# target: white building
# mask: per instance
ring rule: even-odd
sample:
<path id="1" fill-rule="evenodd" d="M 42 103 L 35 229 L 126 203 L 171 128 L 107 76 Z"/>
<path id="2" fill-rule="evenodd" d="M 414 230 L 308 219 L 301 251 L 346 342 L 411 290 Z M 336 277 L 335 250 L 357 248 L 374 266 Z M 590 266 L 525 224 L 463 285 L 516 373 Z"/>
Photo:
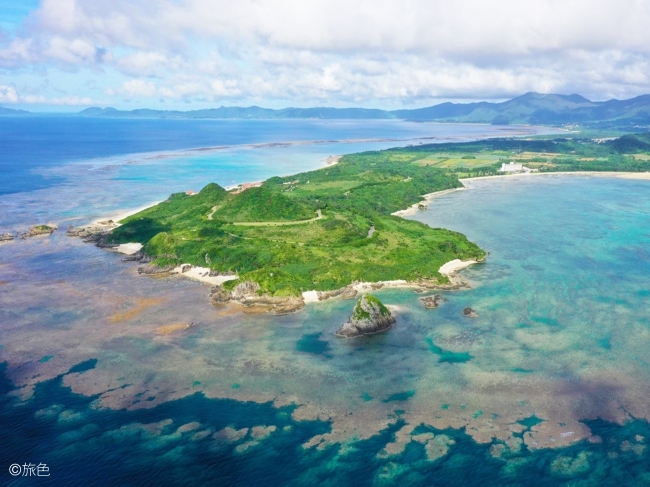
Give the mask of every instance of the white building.
<path id="1" fill-rule="evenodd" d="M 522 173 L 535 172 L 537 171 L 524 166 L 521 164 L 515 163 L 511 161 L 507 164 L 503 162 L 499 172 L 510 173 Z"/>

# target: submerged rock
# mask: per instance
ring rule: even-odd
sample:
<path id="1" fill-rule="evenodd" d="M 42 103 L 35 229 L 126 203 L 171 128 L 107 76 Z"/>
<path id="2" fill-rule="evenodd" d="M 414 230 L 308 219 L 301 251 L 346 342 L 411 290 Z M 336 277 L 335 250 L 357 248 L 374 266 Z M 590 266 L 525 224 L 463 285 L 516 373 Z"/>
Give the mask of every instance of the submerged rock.
<path id="1" fill-rule="evenodd" d="M 470 307 L 466 307 L 467 308 L 464 308 L 462 314 L 466 317 L 474 318 L 478 317 L 478 316 L 477 312 Z"/>
<path id="2" fill-rule="evenodd" d="M 426 308 L 430 309 L 434 309 L 438 307 L 440 303 L 444 301 L 443 297 L 440 295 L 436 294 L 436 295 L 427 296 L 419 298 L 419 300 Z"/>
<path id="3" fill-rule="evenodd" d="M 378 299 L 371 295 L 365 294 L 357 303 L 349 320 L 340 327 L 336 333 L 337 336 L 349 338 L 364 335 L 378 333 L 388 329 L 396 322 L 390 312 Z"/>

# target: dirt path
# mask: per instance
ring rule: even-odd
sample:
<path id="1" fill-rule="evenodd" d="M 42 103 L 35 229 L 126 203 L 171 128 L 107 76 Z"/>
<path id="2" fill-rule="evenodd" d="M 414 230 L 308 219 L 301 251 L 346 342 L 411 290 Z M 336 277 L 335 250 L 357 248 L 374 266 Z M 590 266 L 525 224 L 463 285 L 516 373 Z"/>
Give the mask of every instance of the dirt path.
<path id="1" fill-rule="evenodd" d="M 231 225 L 240 226 L 281 226 L 301 224 L 305 224 L 313 222 L 324 218 L 320 209 L 317 212 L 317 217 L 312 219 L 306 220 L 295 221 L 279 222 L 235 222 Z M 211 219 L 212 212 L 208 217 L 208 219 Z"/>

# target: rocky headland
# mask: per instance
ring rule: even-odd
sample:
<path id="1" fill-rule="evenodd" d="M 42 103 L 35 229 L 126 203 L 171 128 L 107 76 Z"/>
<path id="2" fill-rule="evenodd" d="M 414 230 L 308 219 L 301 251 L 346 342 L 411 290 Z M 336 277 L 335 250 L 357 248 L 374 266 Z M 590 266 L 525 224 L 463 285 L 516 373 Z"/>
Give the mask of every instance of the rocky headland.
<path id="1" fill-rule="evenodd" d="M 229 302 L 236 302 L 248 308 L 255 308 L 261 311 L 266 311 L 276 315 L 282 315 L 292 313 L 303 309 L 305 305 L 304 299 L 300 296 L 288 296 L 284 297 L 272 296 L 268 294 L 259 294 L 260 288 L 259 284 L 253 281 L 246 281 L 237 285 L 230 291 L 223 288 L 223 286 L 216 286 L 211 293 L 211 299 L 214 304 L 225 304 Z"/>
<path id="2" fill-rule="evenodd" d="M 396 321 L 389 309 L 384 306 L 378 299 L 371 295 L 365 293 L 355 306 L 351 316 L 337 331 L 335 335 L 346 338 L 350 338 L 382 332 L 388 330 Z"/>

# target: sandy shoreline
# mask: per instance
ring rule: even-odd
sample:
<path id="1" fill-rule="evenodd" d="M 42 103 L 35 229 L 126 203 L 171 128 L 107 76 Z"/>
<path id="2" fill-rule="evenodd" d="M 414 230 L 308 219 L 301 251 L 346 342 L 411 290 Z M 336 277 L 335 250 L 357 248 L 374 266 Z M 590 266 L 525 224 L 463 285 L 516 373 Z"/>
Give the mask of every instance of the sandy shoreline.
<path id="1" fill-rule="evenodd" d="M 474 260 L 463 261 L 459 259 L 456 259 L 446 263 L 439 268 L 439 273 L 447 277 L 452 277 L 460 270 L 474 264 L 478 263 L 478 261 Z"/>
<path id="2" fill-rule="evenodd" d="M 511 178 L 516 179 L 522 177 L 524 178 L 542 176 L 553 176 L 576 175 L 602 177 L 611 177 L 627 179 L 650 180 L 650 172 L 620 172 L 598 171 L 565 171 L 561 172 L 542 172 L 509 174 L 490 176 L 485 176 L 470 178 L 463 178 L 458 180 L 463 183 L 475 180 L 484 180 L 500 178 Z"/>
<path id="3" fill-rule="evenodd" d="M 219 286 L 228 281 L 238 279 L 238 275 L 224 276 L 209 276 L 211 269 L 203 267 L 192 266 L 189 264 L 182 264 L 171 271 L 172 274 L 176 274 L 214 286 Z M 190 269 L 184 272 L 182 271 L 183 267 L 187 266 L 190 265 Z"/>
<path id="4" fill-rule="evenodd" d="M 126 210 L 116 214 L 106 217 L 101 218 L 95 221 L 92 225 L 103 227 L 112 227 L 121 225 L 118 222 L 132 215 L 140 212 L 146 209 L 155 206 L 163 201 L 156 201 L 151 203 L 134 209 Z M 106 224 L 110 221 L 114 222 L 114 224 Z"/>
<path id="5" fill-rule="evenodd" d="M 410 206 L 409 208 L 392 213 L 393 216 L 397 216 L 401 217 L 408 216 L 415 214 L 419 211 L 419 206 L 422 204 L 427 204 L 437 197 L 451 193 L 464 190 L 469 188 L 463 187 L 459 188 L 455 188 L 422 195 L 423 200 Z"/>
<path id="6" fill-rule="evenodd" d="M 459 181 L 463 183 L 464 187 L 445 190 L 422 195 L 422 200 L 403 210 L 396 211 L 391 215 L 402 217 L 414 215 L 419 211 L 419 206 L 423 204 L 426 205 L 437 197 L 463 190 L 471 189 L 464 184 L 475 180 L 501 179 L 506 178 L 516 179 L 540 176 L 557 176 L 574 175 L 604 177 L 610 177 L 627 179 L 650 180 L 650 172 L 618 172 L 596 171 L 566 171 L 564 172 L 543 172 L 529 173 L 507 174 L 491 176 L 485 176 L 470 178 L 460 178 Z"/>

